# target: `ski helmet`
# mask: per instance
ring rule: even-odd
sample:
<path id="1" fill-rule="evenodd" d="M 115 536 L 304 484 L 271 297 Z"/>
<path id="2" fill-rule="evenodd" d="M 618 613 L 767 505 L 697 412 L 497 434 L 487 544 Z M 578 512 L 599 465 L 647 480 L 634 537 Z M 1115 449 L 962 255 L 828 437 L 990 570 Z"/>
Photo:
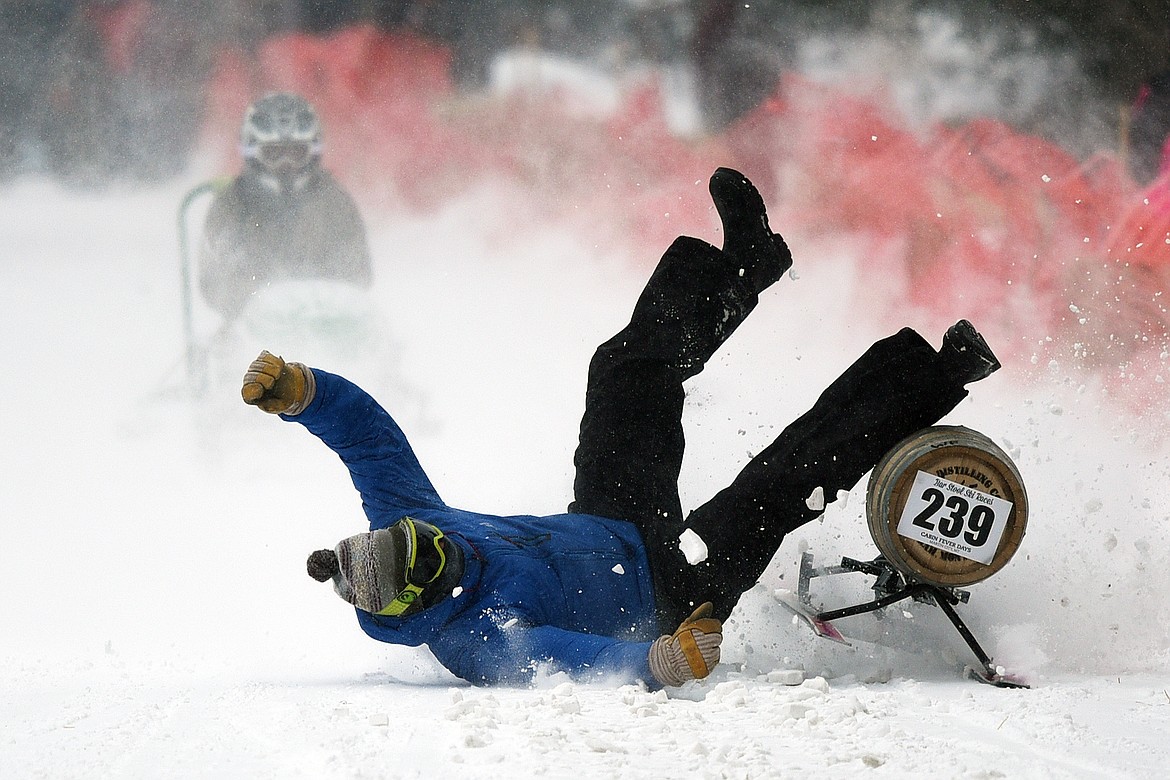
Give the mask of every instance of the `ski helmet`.
<path id="1" fill-rule="evenodd" d="M 267 95 L 256 101 L 247 109 L 241 130 L 241 152 L 245 159 L 273 173 L 302 171 L 317 163 L 321 155 L 320 123 L 315 111 L 305 99 L 293 93 L 282 92 Z"/>

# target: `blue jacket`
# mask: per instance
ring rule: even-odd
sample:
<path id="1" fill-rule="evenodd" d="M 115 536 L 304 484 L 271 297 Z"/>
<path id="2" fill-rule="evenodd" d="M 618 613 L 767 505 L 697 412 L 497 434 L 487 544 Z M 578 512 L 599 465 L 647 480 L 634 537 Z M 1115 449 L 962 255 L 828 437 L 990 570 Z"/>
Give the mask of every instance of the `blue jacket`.
<path id="1" fill-rule="evenodd" d="M 398 425 L 372 397 L 344 378 L 314 368 L 316 397 L 299 416 L 282 418 L 302 424 L 341 457 L 361 497 L 371 530 L 388 527 L 407 515 L 435 525 L 463 549 L 466 565 L 455 595 L 409 617 L 377 616 L 357 609 L 358 622 L 368 635 L 384 642 L 412 646 L 425 644 L 448 670 L 473 684 L 528 683 L 538 670 L 566 672 L 576 679 L 624 683 L 639 680 L 658 687 L 648 668 L 649 643 L 658 635 L 654 599 L 644 544 L 637 529 L 629 522 L 582 514 L 505 517 L 468 512 L 447 506 L 435 490 Z"/>

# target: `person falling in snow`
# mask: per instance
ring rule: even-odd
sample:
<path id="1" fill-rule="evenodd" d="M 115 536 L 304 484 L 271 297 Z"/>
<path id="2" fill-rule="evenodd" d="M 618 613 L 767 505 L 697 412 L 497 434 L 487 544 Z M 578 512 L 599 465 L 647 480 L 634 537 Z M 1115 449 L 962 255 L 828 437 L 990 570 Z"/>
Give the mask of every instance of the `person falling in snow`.
<path id="1" fill-rule="evenodd" d="M 724 229 L 722 250 L 691 236 L 678 238 L 664 254 L 636 303 L 628 326 L 596 350 L 590 364 L 575 465 L 574 498 L 566 514 L 542 517 L 487 515 L 448 506 L 438 495 L 396 422 L 371 396 L 340 376 L 262 352 L 243 376 L 243 400 L 305 427 L 340 456 L 361 496 L 370 529 L 308 556 L 307 571 L 355 607 L 359 624 L 372 638 L 398 645 L 427 646 L 448 671 L 474 684 L 528 684 L 539 671 L 568 673 L 575 680 L 674 686 L 708 675 L 719 661 L 723 621 L 763 572 L 785 535 L 821 514 L 805 501 L 819 487 L 827 497 L 851 489 L 897 441 L 940 420 L 968 394 L 963 385 L 989 376 L 1000 365 L 982 337 L 965 319 L 948 329 L 938 352 L 909 327 L 874 344 L 825 391 L 814 405 L 749 462 L 730 485 L 684 517 L 677 486 L 684 446 L 681 418 L 686 380 L 696 375 L 757 304 L 759 296 L 793 264 L 786 242 L 769 229 L 764 202 L 743 174 L 720 167 L 708 185 Z M 706 559 L 691 564 L 679 539 L 688 528 L 706 544 Z"/>

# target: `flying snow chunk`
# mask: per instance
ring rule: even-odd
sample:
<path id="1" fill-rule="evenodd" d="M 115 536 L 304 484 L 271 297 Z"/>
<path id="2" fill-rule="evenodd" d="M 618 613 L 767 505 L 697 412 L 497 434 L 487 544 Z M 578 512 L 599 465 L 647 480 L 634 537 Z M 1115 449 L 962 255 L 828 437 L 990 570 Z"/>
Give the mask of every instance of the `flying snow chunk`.
<path id="1" fill-rule="evenodd" d="M 805 680 L 805 676 L 804 671 L 797 669 L 791 670 L 774 670 L 767 673 L 766 680 L 770 683 L 791 686 L 801 685 Z"/>
<path id="2" fill-rule="evenodd" d="M 693 530 L 688 528 L 683 531 L 679 537 L 679 548 L 683 553 L 687 561 L 691 565 L 696 565 L 706 560 L 708 556 L 708 549 L 704 541 Z"/>
<path id="3" fill-rule="evenodd" d="M 615 565 L 612 569 L 613 572 L 619 575 L 624 575 L 625 571 L 623 566 L 620 563 Z"/>
<path id="4" fill-rule="evenodd" d="M 810 510 L 817 511 L 822 511 L 825 507 L 824 490 L 822 486 L 817 486 L 807 499 L 805 503 Z"/>

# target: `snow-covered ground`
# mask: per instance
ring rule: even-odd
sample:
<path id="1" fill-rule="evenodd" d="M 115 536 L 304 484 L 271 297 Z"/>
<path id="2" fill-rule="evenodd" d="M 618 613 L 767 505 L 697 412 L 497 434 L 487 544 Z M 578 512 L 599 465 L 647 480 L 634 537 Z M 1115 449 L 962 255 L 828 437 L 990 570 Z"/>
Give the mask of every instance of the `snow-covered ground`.
<path id="1" fill-rule="evenodd" d="M 842 620 L 846 632 L 871 638 L 848 648 L 808 635 L 772 598 L 775 588 L 792 587 L 800 552 L 810 548 L 820 561 L 875 555 L 864 521 L 864 483 L 817 522 L 787 539 L 764 583 L 746 596 L 727 628 L 725 662 L 709 680 L 666 693 L 576 685 L 555 677 L 530 690 L 472 688 L 444 673 L 422 652 L 376 643 L 360 632 L 349 609 L 303 573 L 306 553 L 364 528 L 358 500 L 339 461 L 312 437 L 238 402 L 236 379 L 259 346 L 353 377 L 395 411 L 442 495 L 452 504 L 482 511 L 552 513 L 566 506 L 587 360 L 594 346 L 622 325 L 654 258 L 596 257 L 588 236 L 564 236 L 551 227 L 501 235 L 497 200 L 483 191 L 425 217 L 387 218 L 370 225 L 378 278 L 371 298 L 388 335 L 374 359 L 320 344 L 240 343 L 225 348 L 224 377 L 202 401 L 185 395 L 174 215 L 184 187 L 85 196 L 31 180 L 0 190 L 0 364 L 4 372 L 0 457 L 0 777 L 464 777 L 1165 777 L 1170 765 L 1170 474 L 1163 432 L 1139 427 L 1095 393 L 1092 380 L 1056 363 L 1032 383 L 1006 370 L 979 384 L 947 421 L 981 429 L 1013 454 L 1029 490 L 1031 521 L 1021 551 L 1000 574 L 974 587 L 962 613 L 998 663 L 1030 680 L 1031 690 L 1000 690 L 960 678 L 969 652 L 936 609 L 913 604 L 886 617 Z M 692 507 L 726 482 L 866 346 L 890 328 L 868 316 L 849 246 L 816 245 L 791 235 L 797 264 L 691 389 L 683 501 Z M 825 594 L 834 605 L 869 594 L 863 580 Z M 719 242 L 715 215 L 689 232 Z"/>

